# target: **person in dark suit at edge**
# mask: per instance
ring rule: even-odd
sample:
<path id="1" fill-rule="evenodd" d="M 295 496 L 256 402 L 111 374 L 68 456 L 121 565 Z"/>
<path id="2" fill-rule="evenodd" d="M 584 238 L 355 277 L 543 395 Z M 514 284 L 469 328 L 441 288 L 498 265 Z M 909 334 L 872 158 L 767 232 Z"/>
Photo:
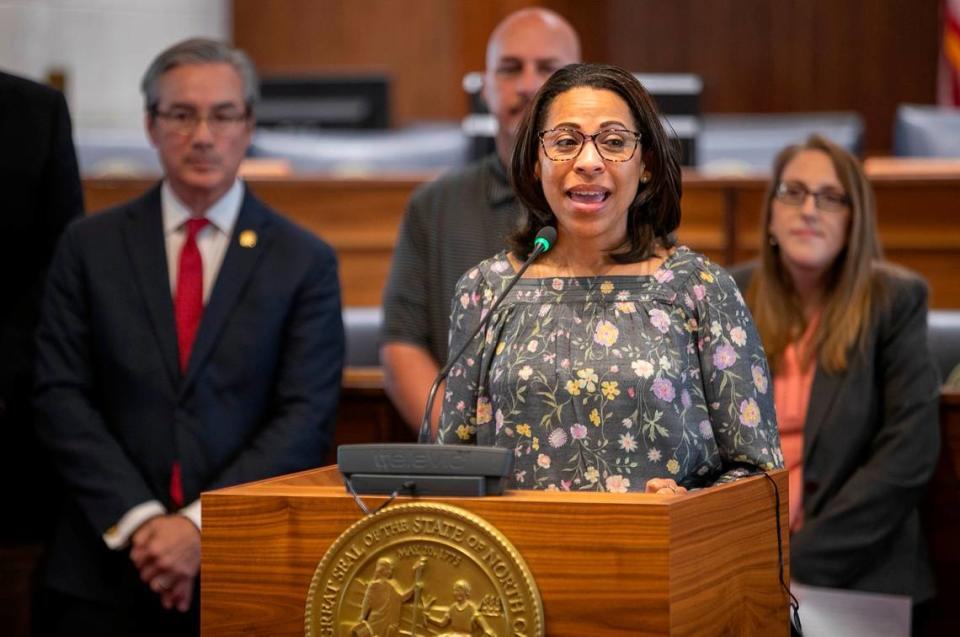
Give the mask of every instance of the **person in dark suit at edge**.
<path id="1" fill-rule="evenodd" d="M 385 376 L 385 390 L 403 418 L 414 430 L 418 429 L 431 383 L 446 359 L 449 330 L 450 300 L 461 275 L 478 262 L 503 250 L 507 236 L 515 230 L 521 210 L 504 168 L 510 165 L 518 124 L 535 93 L 557 68 L 580 61 L 579 35 L 563 17 L 546 9 L 532 7 L 513 12 L 496 26 L 487 43 L 483 96 L 497 122 L 496 153 L 419 188 L 412 196 L 400 228 L 383 300 L 384 321 L 380 354 Z M 437 401 L 433 415 L 438 415 L 441 401 Z"/>
<path id="2" fill-rule="evenodd" d="M 31 402 L 36 332 L 44 281 L 56 242 L 68 223 L 83 214 L 83 198 L 68 109 L 63 95 L 58 90 L 0 71 L 0 190 L 3 194 L 3 212 L 0 216 L 0 235 L 6 243 L 0 253 L 0 433 L 4 441 L 0 472 L 0 484 L 4 484 L 7 512 L 0 533 L 7 568 L 34 574 L 44 543 L 48 542 L 62 489 L 48 455 L 36 439 Z M 29 623 L 31 582 L 4 577 L 7 590 L 16 589 L 23 596 L 0 611 L 0 624 L 17 634 L 26 633 Z"/>
<path id="3" fill-rule="evenodd" d="M 318 238 L 282 218 L 253 196 L 236 174 L 252 136 L 258 82 L 252 65 L 244 53 L 212 40 L 194 39 L 178 43 L 155 58 L 144 76 L 145 126 L 165 171 L 163 181 L 138 199 L 71 225 L 58 246 L 49 277 L 39 332 L 36 392 L 40 436 L 53 453 L 70 495 L 56 531 L 43 581 L 52 598 L 48 632 L 57 635 L 197 634 L 201 519 L 199 494 L 203 491 L 320 465 L 329 447 L 340 388 L 344 348 L 337 266 L 333 250 Z"/>
<path id="4" fill-rule="evenodd" d="M 816 134 L 803 143 L 786 148 L 777 156 L 763 211 L 764 238 L 759 262 L 738 267 L 732 272 L 753 313 L 774 374 L 772 385 L 784 458 L 790 475 L 791 577 L 808 585 L 909 596 L 915 604 L 915 632 L 923 621 L 923 603 L 933 598 L 934 583 L 920 524 L 918 504 L 935 469 L 939 450 L 938 402 L 939 376 L 927 343 L 927 285 L 919 276 L 882 259 L 872 189 L 856 157 Z"/>

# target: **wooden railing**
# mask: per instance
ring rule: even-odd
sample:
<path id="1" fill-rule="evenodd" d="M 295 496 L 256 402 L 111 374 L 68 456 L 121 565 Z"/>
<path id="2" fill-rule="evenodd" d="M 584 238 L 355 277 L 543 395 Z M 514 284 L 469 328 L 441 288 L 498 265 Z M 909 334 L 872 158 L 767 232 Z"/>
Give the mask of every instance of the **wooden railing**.
<path id="1" fill-rule="evenodd" d="M 387 179 L 339 179 L 312 177 L 263 178 L 247 180 L 253 191 L 267 203 L 331 243 L 339 254 L 345 306 L 379 305 L 397 233 L 407 201 L 413 189 L 434 175 L 420 175 Z M 907 177 L 874 177 L 880 231 L 887 257 L 921 273 L 931 285 L 931 308 L 960 308 L 960 192 L 960 179 L 953 177 Z M 767 181 L 763 178 L 714 178 L 690 172 L 684 174 L 683 215 L 679 236 L 681 242 L 705 254 L 724 266 L 752 258 L 762 238 L 758 220 Z M 135 197 L 153 183 L 143 179 L 110 179 L 88 179 L 84 181 L 87 210 L 97 211 Z"/>

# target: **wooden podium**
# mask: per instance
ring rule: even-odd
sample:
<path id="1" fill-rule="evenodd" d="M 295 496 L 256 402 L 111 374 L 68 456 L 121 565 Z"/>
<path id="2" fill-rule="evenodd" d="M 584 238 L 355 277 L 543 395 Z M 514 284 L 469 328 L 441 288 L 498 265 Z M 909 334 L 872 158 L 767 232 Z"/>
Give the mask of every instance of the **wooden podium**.
<path id="1" fill-rule="evenodd" d="M 462 508 L 492 523 L 517 549 L 528 565 L 541 594 L 547 635 L 551 637 L 621 636 L 788 636 L 788 603 L 779 585 L 774 490 L 769 481 L 759 476 L 681 496 L 630 494 L 512 491 L 500 497 L 428 499 Z M 336 538 L 364 516 L 345 489 L 336 467 L 327 467 L 203 494 L 201 625 L 204 637 L 227 635 L 303 636 L 306 596 L 316 567 Z M 786 471 L 771 473 L 778 486 L 785 569 L 789 560 Z M 372 509 L 385 498 L 365 495 L 364 500 Z"/>

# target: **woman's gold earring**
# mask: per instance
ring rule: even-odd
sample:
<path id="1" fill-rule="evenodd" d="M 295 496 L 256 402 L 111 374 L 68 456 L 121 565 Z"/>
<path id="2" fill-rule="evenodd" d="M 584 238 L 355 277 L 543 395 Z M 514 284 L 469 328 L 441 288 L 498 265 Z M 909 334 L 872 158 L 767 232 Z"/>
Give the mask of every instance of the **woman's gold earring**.
<path id="1" fill-rule="evenodd" d="M 642 173 L 640 178 L 640 182 L 645 184 L 649 182 L 651 178 L 651 174 L 646 171 Z"/>

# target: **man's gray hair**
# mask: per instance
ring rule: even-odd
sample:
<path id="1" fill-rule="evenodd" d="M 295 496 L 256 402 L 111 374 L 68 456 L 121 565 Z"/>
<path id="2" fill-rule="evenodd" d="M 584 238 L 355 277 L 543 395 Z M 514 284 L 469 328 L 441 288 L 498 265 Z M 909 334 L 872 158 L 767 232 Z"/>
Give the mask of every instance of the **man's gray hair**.
<path id="1" fill-rule="evenodd" d="M 142 79 L 141 90 L 144 96 L 146 111 L 151 114 L 155 113 L 159 102 L 158 85 L 161 76 L 176 67 L 183 65 L 217 63 L 227 63 L 234 67 L 242 79 L 244 86 L 244 102 L 251 113 L 259 97 L 259 80 L 254 66 L 247 55 L 242 50 L 233 48 L 220 41 L 203 38 L 192 38 L 178 43 L 162 52 L 153 60 Z"/>

